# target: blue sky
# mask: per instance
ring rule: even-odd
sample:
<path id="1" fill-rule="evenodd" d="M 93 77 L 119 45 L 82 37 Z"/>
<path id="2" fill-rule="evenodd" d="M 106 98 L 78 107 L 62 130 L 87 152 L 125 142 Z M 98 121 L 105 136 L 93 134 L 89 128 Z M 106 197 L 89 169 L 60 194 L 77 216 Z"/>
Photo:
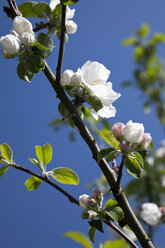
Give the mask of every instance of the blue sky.
<path id="1" fill-rule="evenodd" d="M 122 1 L 102 0 L 81 0 L 74 7 L 76 11 L 74 19 L 78 26 L 77 33 L 69 36 L 69 41 L 65 47 L 63 70 L 68 69 L 75 71 L 88 60 L 97 61 L 105 65 L 112 72 L 109 79 L 113 84 L 113 89 L 121 93 L 121 97 L 114 104 L 117 110 L 116 118 L 110 119 L 110 124 L 119 121 L 125 123 L 131 119 L 135 122 L 143 122 L 146 132 L 150 132 L 156 148 L 159 144 L 160 140 L 164 138 L 164 133 L 156 117 L 153 109 L 150 115 L 144 115 L 142 106 L 143 96 L 140 91 L 134 88 L 122 89 L 121 84 L 124 80 L 131 79 L 133 70 L 132 48 L 123 48 L 122 40 L 131 35 L 134 29 L 138 28 L 145 22 L 152 26 L 152 32 L 165 32 L 165 20 L 164 15 L 165 1 L 149 0 L 142 0 L 136 1 L 128 0 Z M 100 175 L 100 170 L 92 159 L 91 154 L 86 145 L 77 134 L 77 141 L 71 144 L 68 138 L 69 128 L 58 132 L 47 126 L 51 120 L 60 116 L 57 109 L 58 101 L 49 83 L 42 72 L 35 77 L 30 84 L 19 79 L 16 74 L 17 59 L 7 60 L 0 56 L 1 77 L 0 92 L 0 143 L 8 143 L 14 151 L 14 161 L 30 169 L 35 169 L 28 160 L 29 157 L 35 157 L 35 145 L 51 144 L 53 148 L 53 160 L 49 166 L 52 168 L 62 166 L 72 168 L 80 177 L 80 186 L 62 186 L 77 198 L 85 192 L 85 185 Z M 62 238 L 61 234 L 68 231 L 77 230 L 87 234 L 88 226 L 87 221 L 80 220 L 81 209 L 74 205 L 49 186 L 43 183 L 40 188 L 32 192 L 27 192 L 24 183 L 28 176 L 11 168 L 5 176 L 0 179 L 0 191 L 1 199 L 0 210 L 1 214 L 0 231 L 0 247 L 7 248 L 11 247 L 24 248 L 46 248 L 80 247 L 66 238 Z M 2 11 L 2 7 L 6 4 L 6 0 L 0 0 L 0 36 L 7 34 L 12 27 L 12 22 Z M 55 73 L 58 50 L 57 39 L 54 39 L 55 50 L 47 62 Z M 108 240 L 109 236 L 105 226 L 105 235 L 97 234 L 95 247 L 98 247 L 98 242 Z M 162 234 L 165 228 L 161 227 L 157 237 L 163 245 Z M 160 49 L 160 56 L 165 57 L 164 45 Z M 18 0 L 18 5 L 24 1 Z"/>

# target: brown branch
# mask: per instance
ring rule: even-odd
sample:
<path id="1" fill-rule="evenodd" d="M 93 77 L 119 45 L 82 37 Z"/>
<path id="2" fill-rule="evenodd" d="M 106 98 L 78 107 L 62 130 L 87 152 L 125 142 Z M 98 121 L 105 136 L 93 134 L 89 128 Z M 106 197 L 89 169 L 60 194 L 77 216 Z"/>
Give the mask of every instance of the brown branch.
<path id="1" fill-rule="evenodd" d="M 120 186 L 122 175 L 123 168 L 124 164 L 125 157 L 123 154 L 122 159 L 119 169 L 117 180 L 115 184 L 116 189 L 117 188 L 120 188 Z"/>
<path id="2" fill-rule="evenodd" d="M 69 201 L 79 206 L 79 201 L 77 200 L 72 196 L 56 184 L 53 182 L 46 176 L 45 177 L 38 174 L 15 163 L 11 163 L 10 166 L 14 167 L 14 168 L 19 170 L 36 177 L 47 183 L 57 190 L 58 191 L 68 198 Z M 0 159 L 3 163 L 4 160 L 3 157 L 0 158 Z"/>
<path id="3" fill-rule="evenodd" d="M 131 245 L 131 247 L 135 248 L 139 248 L 138 247 L 127 235 L 123 233 L 121 229 L 119 229 L 116 225 L 109 221 L 104 221 L 104 223 L 105 223 L 116 232 L 127 241 L 127 243 Z"/>

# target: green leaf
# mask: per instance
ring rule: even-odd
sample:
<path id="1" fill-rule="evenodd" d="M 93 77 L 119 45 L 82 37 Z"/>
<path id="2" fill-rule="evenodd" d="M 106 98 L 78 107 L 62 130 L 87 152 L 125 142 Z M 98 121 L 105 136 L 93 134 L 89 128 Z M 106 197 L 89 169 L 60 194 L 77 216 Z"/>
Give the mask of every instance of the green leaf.
<path id="1" fill-rule="evenodd" d="M 149 146 L 149 148 L 153 149 L 154 147 L 153 141 L 152 141 Z"/>
<path id="2" fill-rule="evenodd" d="M 99 110 L 103 107 L 102 103 L 99 98 L 99 97 L 91 95 L 86 99 L 86 102 L 91 105 L 93 109 L 97 112 Z"/>
<path id="3" fill-rule="evenodd" d="M 53 41 L 49 36 L 44 33 L 39 33 L 36 38 L 36 42 L 40 44 L 40 47 L 38 44 L 37 47 L 41 52 L 41 53 L 44 57 L 45 58 L 46 58 L 52 53 L 53 49 Z M 41 46 L 42 44 L 42 48 Z M 45 48 L 47 49 L 44 49 Z"/>
<path id="4" fill-rule="evenodd" d="M 127 170 L 129 174 L 130 174 L 134 177 L 136 178 L 140 178 L 141 176 L 141 170 L 140 165 L 137 160 L 132 158 L 133 157 L 126 156 L 128 157 L 126 157 L 124 162 Z"/>
<path id="5" fill-rule="evenodd" d="M 12 162 L 13 157 L 13 153 L 12 150 L 8 144 L 5 143 L 0 145 L 0 150 L 2 155 L 4 159 L 10 162 Z"/>
<path id="6" fill-rule="evenodd" d="M 25 181 L 25 185 L 28 191 L 31 191 L 37 189 L 40 185 L 42 181 L 42 180 L 34 176 L 31 177 Z"/>
<path id="7" fill-rule="evenodd" d="M 100 220 L 91 219 L 93 220 L 89 221 L 88 222 L 91 227 L 94 227 L 98 230 L 103 233 L 104 232 L 103 227 L 102 221 Z"/>
<path id="8" fill-rule="evenodd" d="M 46 144 L 43 146 L 38 146 L 40 145 L 35 146 L 36 150 L 36 155 L 38 159 L 42 164 L 47 165 L 52 159 L 52 154 L 53 156 L 52 149 L 52 148 L 50 144 Z"/>
<path id="9" fill-rule="evenodd" d="M 142 156 L 144 163 L 147 157 L 148 153 L 147 149 L 143 149 L 145 150 L 137 151 L 137 152 Z"/>
<path id="10" fill-rule="evenodd" d="M 18 64 L 17 69 L 17 73 L 20 79 L 24 80 L 25 81 L 30 82 L 32 79 L 34 75 L 34 73 L 26 68 L 25 67 L 23 62 L 22 62 Z"/>
<path id="11" fill-rule="evenodd" d="M 143 168 L 144 162 L 142 157 L 138 152 L 134 152 L 132 153 L 135 158 L 139 163 L 140 161 L 140 163 L 142 166 Z"/>
<path id="12" fill-rule="evenodd" d="M 136 34 L 143 38 L 147 37 L 150 31 L 150 26 L 148 24 L 144 23 L 139 30 L 136 31 Z"/>
<path id="13" fill-rule="evenodd" d="M 44 2 L 40 2 L 40 3 L 32 1 L 28 1 L 30 2 L 25 2 L 23 3 L 18 7 L 20 11 L 23 15 L 25 17 L 30 17 L 45 18 L 46 14 L 49 18 L 51 11 L 51 10 L 48 4 Z"/>
<path id="14" fill-rule="evenodd" d="M 79 178 L 77 174 L 72 170 L 68 168 L 62 167 L 58 167 L 60 168 L 56 168 L 46 173 L 50 175 L 57 181 L 64 184 L 69 184 L 78 185 L 79 183 Z"/>
<path id="15" fill-rule="evenodd" d="M 101 137 L 110 145 L 114 148 L 118 150 L 120 150 L 120 147 L 118 142 L 111 131 L 104 130 L 100 132 Z"/>
<path id="16" fill-rule="evenodd" d="M 89 235 L 91 241 L 94 243 L 94 240 L 96 232 L 96 228 L 94 227 L 90 227 L 88 231 L 88 235 Z"/>
<path id="17" fill-rule="evenodd" d="M 124 214 L 123 210 L 119 206 L 116 200 L 111 199 L 107 201 L 105 205 L 104 210 L 113 220 L 119 222 L 117 221 L 121 221 L 124 217 Z"/>
<path id="18" fill-rule="evenodd" d="M 99 160 L 103 158 L 108 156 L 112 156 L 112 160 L 114 156 L 114 155 L 116 152 L 117 151 L 113 148 L 107 148 L 100 150 L 97 157 L 98 159 Z"/>
<path id="19" fill-rule="evenodd" d="M 0 168 L 0 177 L 1 177 L 5 174 L 9 167 L 9 165 L 7 165 L 5 166 Z"/>
<path id="20" fill-rule="evenodd" d="M 136 37 L 129 37 L 125 39 L 122 44 L 125 46 L 128 46 L 137 44 L 138 41 Z"/>
<path id="21" fill-rule="evenodd" d="M 78 2 L 80 0 L 61 0 L 61 2 L 65 5 L 72 5 Z"/>
<path id="22" fill-rule="evenodd" d="M 41 171 L 44 172 L 45 172 L 45 170 L 42 163 L 41 162 L 41 161 L 33 158 L 29 158 L 29 161 L 38 166 Z"/>
<path id="23" fill-rule="evenodd" d="M 87 237 L 87 236 L 79 232 L 66 232 L 68 233 L 64 233 L 62 236 L 71 238 L 73 240 L 81 245 L 86 248 L 93 248 L 93 247 L 90 241 Z"/>
<path id="24" fill-rule="evenodd" d="M 55 9 L 55 13 L 58 17 L 61 21 L 62 15 L 62 5 L 60 4 L 58 4 Z"/>
<path id="25" fill-rule="evenodd" d="M 69 113 L 67 109 L 65 107 L 61 101 L 58 106 L 58 109 L 60 113 L 63 117 L 64 119 L 68 119 L 69 117 Z"/>
<path id="26" fill-rule="evenodd" d="M 110 241 L 106 241 L 104 244 L 104 248 L 129 248 L 131 247 L 127 244 L 126 243 L 123 239 L 119 239 L 121 240 Z"/>
<path id="27" fill-rule="evenodd" d="M 43 62 L 43 58 L 39 55 L 32 55 L 28 56 L 24 62 L 24 66 L 25 72 L 27 71 L 31 72 L 31 76 L 34 73 L 38 73 L 39 71 L 44 69 L 45 66 Z"/>

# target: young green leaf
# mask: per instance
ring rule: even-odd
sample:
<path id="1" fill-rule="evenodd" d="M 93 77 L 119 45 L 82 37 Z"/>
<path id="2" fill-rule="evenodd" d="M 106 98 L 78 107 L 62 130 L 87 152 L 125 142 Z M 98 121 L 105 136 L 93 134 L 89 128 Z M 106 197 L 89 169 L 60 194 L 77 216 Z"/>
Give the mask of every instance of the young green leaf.
<path id="1" fill-rule="evenodd" d="M 91 221 L 88 221 L 89 225 L 92 227 L 94 227 L 98 230 L 103 233 L 104 232 L 103 227 L 101 220 L 91 219 Z"/>
<path id="2" fill-rule="evenodd" d="M 44 2 L 40 2 L 40 3 L 32 1 L 28 1 L 30 2 L 25 2 L 23 3 L 18 7 L 21 13 L 22 13 L 24 17 L 30 17 L 45 18 L 46 14 L 48 16 L 50 16 L 51 10 L 48 4 Z"/>
<path id="3" fill-rule="evenodd" d="M 128 46 L 137 44 L 138 41 L 136 37 L 129 37 L 125 39 L 122 44 L 125 46 Z"/>
<path id="4" fill-rule="evenodd" d="M 87 248 L 93 248 L 93 247 L 89 239 L 83 234 L 79 232 L 66 232 L 68 233 L 64 233 L 62 236 L 71 238 L 71 239 L 80 244 L 84 247 Z"/>
<path id="5" fill-rule="evenodd" d="M 90 226 L 89 231 L 88 229 L 88 234 L 91 241 L 94 243 L 94 240 L 96 232 L 97 229 L 94 227 Z"/>
<path id="6" fill-rule="evenodd" d="M 130 174 L 134 177 L 136 178 L 140 178 L 141 176 L 141 170 L 140 165 L 137 160 L 132 158 L 133 157 L 126 156 L 128 157 L 126 157 L 124 162 L 127 170 L 129 174 Z"/>
<path id="7" fill-rule="evenodd" d="M 99 160 L 103 158 L 108 156 L 112 156 L 113 157 L 116 152 L 117 151 L 113 148 L 109 148 L 111 147 L 100 150 L 97 157 L 98 159 Z"/>
<path id="8" fill-rule="evenodd" d="M 104 130 L 100 132 L 101 137 L 110 145 L 115 149 L 120 150 L 120 147 L 118 142 L 111 131 Z"/>
<path id="9" fill-rule="evenodd" d="M 35 147 L 36 149 L 36 155 L 38 159 L 43 165 L 47 165 L 52 159 L 52 154 L 53 156 L 52 149 L 52 148 L 50 144 L 46 144 L 43 146 L 36 145 Z"/>
<path id="10" fill-rule="evenodd" d="M 53 49 L 53 41 L 49 36 L 44 33 L 39 33 L 36 38 L 36 42 L 43 46 L 42 48 L 38 46 L 38 47 L 41 52 L 41 53 L 44 57 L 45 58 L 46 58 L 52 53 Z M 43 50 L 43 48 L 44 47 L 47 49 Z"/>
<path id="11" fill-rule="evenodd" d="M 37 73 L 42 70 L 43 70 L 45 66 L 43 62 L 43 58 L 39 55 L 31 55 L 27 57 L 24 62 L 24 68 L 25 72 L 31 72 L 31 75 L 33 75 L 33 73 Z"/>
<path id="12" fill-rule="evenodd" d="M 45 170 L 42 163 L 41 162 L 41 161 L 33 158 L 29 158 L 29 161 L 38 166 L 41 171 L 44 172 L 45 172 Z"/>
<path id="13" fill-rule="evenodd" d="M 12 162 L 13 157 L 13 153 L 12 150 L 8 144 L 5 143 L 0 145 L 0 150 L 2 155 L 4 159 L 10 162 Z"/>
<path id="14" fill-rule="evenodd" d="M 99 110 L 103 107 L 102 102 L 100 100 L 97 96 L 90 95 L 86 100 L 87 103 L 91 105 L 93 109 L 97 112 Z"/>
<path id="15" fill-rule="evenodd" d="M 23 62 L 22 62 L 18 64 L 17 69 L 17 73 L 20 79 L 24 80 L 25 81 L 30 82 L 32 79 L 34 75 L 34 73 L 26 68 L 25 67 Z"/>
<path id="16" fill-rule="evenodd" d="M 72 5 L 78 2 L 80 0 L 61 0 L 61 2 L 65 5 Z"/>
<path id="17" fill-rule="evenodd" d="M 37 189 L 40 185 L 42 181 L 42 180 L 34 176 L 31 177 L 25 181 L 25 185 L 28 191 L 31 191 Z"/>
<path id="18" fill-rule="evenodd" d="M 142 157 L 138 152 L 134 152 L 132 153 L 135 158 L 139 163 L 140 161 L 140 163 L 143 168 L 144 162 Z"/>
<path id="19" fill-rule="evenodd" d="M 104 210 L 113 220 L 119 222 L 117 221 L 121 221 L 124 217 L 124 214 L 123 210 L 119 206 L 116 200 L 111 199 L 107 201 L 105 205 Z"/>
<path id="20" fill-rule="evenodd" d="M 77 174 L 72 170 L 68 168 L 62 167 L 58 167 L 60 168 L 56 168 L 51 171 L 47 172 L 47 174 L 51 176 L 57 181 L 64 184 L 69 184 L 78 185 L 79 183 L 79 178 Z"/>
<path id="21" fill-rule="evenodd" d="M 0 177 L 1 177 L 5 174 L 9 167 L 8 165 L 5 166 L 0 168 Z"/>
<path id="22" fill-rule="evenodd" d="M 127 245 L 123 239 L 119 239 L 121 240 L 110 241 L 106 241 L 104 244 L 104 248 L 130 248 L 130 246 L 128 244 Z"/>

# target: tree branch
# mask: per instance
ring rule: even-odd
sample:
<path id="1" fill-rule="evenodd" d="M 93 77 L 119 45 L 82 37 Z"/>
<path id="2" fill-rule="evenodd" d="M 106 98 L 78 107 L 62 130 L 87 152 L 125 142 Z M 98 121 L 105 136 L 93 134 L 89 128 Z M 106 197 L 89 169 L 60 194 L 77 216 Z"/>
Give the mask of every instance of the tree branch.
<path id="1" fill-rule="evenodd" d="M 122 232 L 123 231 L 119 229 L 116 225 L 109 221 L 104 221 L 104 223 L 105 223 L 116 232 L 122 237 L 134 248 L 138 248 L 138 247 L 127 235 Z"/>
<path id="2" fill-rule="evenodd" d="M 45 177 L 38 174 L 15 163 L 11 163 L 10 166 L 14 167 L 15 169 L 20 170 L 26 173 L 36 177 L 47 183 L 57 190 L 58 191 L 68 198 L 69 201 L 79 206 L 79 201 L 77 200 L 72 196 L 56 184 L 53 182 L 46 176 Z M 0 161 L 4 162 L 3 161 L 3 157 L 0 157 Z"/>

